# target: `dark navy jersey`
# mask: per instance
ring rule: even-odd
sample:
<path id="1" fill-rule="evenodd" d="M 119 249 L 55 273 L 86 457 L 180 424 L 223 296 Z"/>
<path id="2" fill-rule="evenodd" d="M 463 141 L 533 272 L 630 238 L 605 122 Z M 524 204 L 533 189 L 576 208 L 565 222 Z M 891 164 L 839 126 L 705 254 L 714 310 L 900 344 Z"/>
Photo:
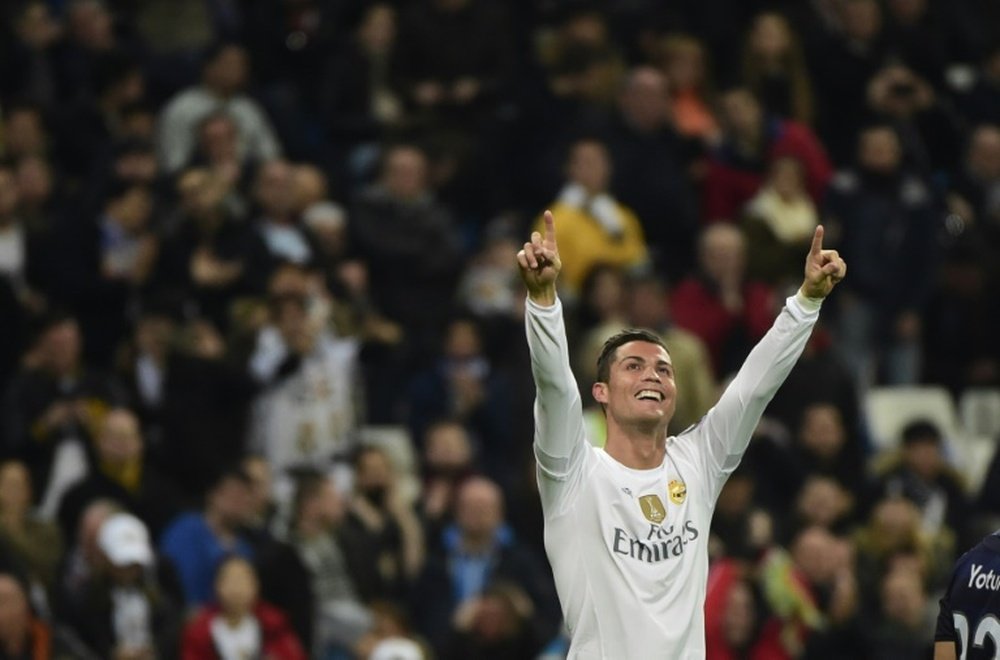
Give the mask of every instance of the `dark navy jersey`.
<path id="1" fill-rule="evenodd" d="M 1000 660 L 1000 531 L 987 537 L 957 561 L 948 588 L 940 602 L 940 609 L 935 637 L 935 641 L 954 641 L 959 660 Z"/>

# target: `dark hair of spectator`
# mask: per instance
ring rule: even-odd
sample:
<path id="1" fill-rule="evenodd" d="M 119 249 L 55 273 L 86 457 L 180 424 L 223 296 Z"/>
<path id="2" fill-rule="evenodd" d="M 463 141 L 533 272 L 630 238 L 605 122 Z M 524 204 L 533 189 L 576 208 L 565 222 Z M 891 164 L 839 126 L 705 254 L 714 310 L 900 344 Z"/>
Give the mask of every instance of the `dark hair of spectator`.
<path id="1" fill-rule="evenodd" d="M 95 94 L 100 97 L 131 76 L 141 72 L 140 68 L 134 59 L 120 51 L 112 51 L 100 57 L 97 61 L 94 69 L 92 82 Z"/>
<path id="2" fill-rule="evenodd" d="M 296 479 L 296 486 L 292 503 L 292 524 L 298 523 L 302 509 L 305 503 L 318 494 L 328 481 L 328 477 L 317 470 L 311 469 L 300 471 Z"/>
<path id="3" fill-rule="evenodd" d="M 942 439 L 940 430 L 936 424 L 929 420 L 925 419 L 919 419 L 909 423 L 903 428 L 901 436 L 903 445 L 907 447 L 917 443 L 926 442 L 930 442 L 936 444 L 940 444 Z"/>

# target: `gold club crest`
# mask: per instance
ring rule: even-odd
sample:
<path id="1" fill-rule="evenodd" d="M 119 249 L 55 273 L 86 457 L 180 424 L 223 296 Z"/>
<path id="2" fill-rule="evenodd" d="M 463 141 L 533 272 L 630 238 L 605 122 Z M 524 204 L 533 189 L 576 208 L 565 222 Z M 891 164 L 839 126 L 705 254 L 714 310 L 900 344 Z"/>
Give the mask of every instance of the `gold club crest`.
<path id="1" fill-rule="evenodd" d="M 643 515 L 652 523 L 657 524 L 663 521 L 666 516 L 666 511 L 661 499 L 655 494 L 640 496 L 639 502 Z"/>
<path id="2" fill-rule="evenodd" d="M 676 504 L 682 504 L 686 498 L 686 485 L 684 482 L 677 480 L 671 480 L 668 485 L 668 492 L 670 500 Z"/>

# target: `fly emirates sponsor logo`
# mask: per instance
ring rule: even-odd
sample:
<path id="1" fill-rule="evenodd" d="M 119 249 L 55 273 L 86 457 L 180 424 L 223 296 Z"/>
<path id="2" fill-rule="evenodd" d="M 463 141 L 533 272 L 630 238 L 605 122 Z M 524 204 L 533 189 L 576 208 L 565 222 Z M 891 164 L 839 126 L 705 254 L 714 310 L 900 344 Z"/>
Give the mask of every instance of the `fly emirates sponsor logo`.
<path id="1" fill-rule="evenodd" d="M 687 546 L 698 538 L 700 533 L 691 520 L 687 521 L 677 529 L 673 524 L 665 527 L 651 523 L 644 537 L 629 534 L 626 530 L 618 527 L 614 529 L 612 540 L 612 551 L 616 554 L 647 563 L 657 563 L 681 556 Z"/>
<path id="2" fill-rule="evenodd" d="M 1000 591 L 1000 574 L 995 573 L 992 569 L 985 574 L 982 572 L 984 567 L 981 565 L 972 564 L 968 585 L 969 588 L 983 589 L 994 591 Z"/>

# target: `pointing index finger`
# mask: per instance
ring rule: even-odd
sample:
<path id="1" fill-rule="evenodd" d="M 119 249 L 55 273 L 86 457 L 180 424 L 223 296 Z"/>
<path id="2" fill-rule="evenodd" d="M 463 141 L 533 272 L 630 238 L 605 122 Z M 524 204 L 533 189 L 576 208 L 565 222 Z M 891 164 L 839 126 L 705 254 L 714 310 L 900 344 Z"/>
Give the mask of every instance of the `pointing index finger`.
<path id="1" fill-rule="evenodd" d="M 544 238 L 547 243 L 551 242 L 553 245 L 556 242 L 555 225 L 554 217 L 551 211 L 546 210 L 544 214 L 545 235 Z"/>
<path id="2" fill-rule="evenodd" d="M 824 229 L 823 225 L 818 225 L 815 230 L 810 250 L 810 256 L 818 257 L 821 253 L 824 234 Z"/>

